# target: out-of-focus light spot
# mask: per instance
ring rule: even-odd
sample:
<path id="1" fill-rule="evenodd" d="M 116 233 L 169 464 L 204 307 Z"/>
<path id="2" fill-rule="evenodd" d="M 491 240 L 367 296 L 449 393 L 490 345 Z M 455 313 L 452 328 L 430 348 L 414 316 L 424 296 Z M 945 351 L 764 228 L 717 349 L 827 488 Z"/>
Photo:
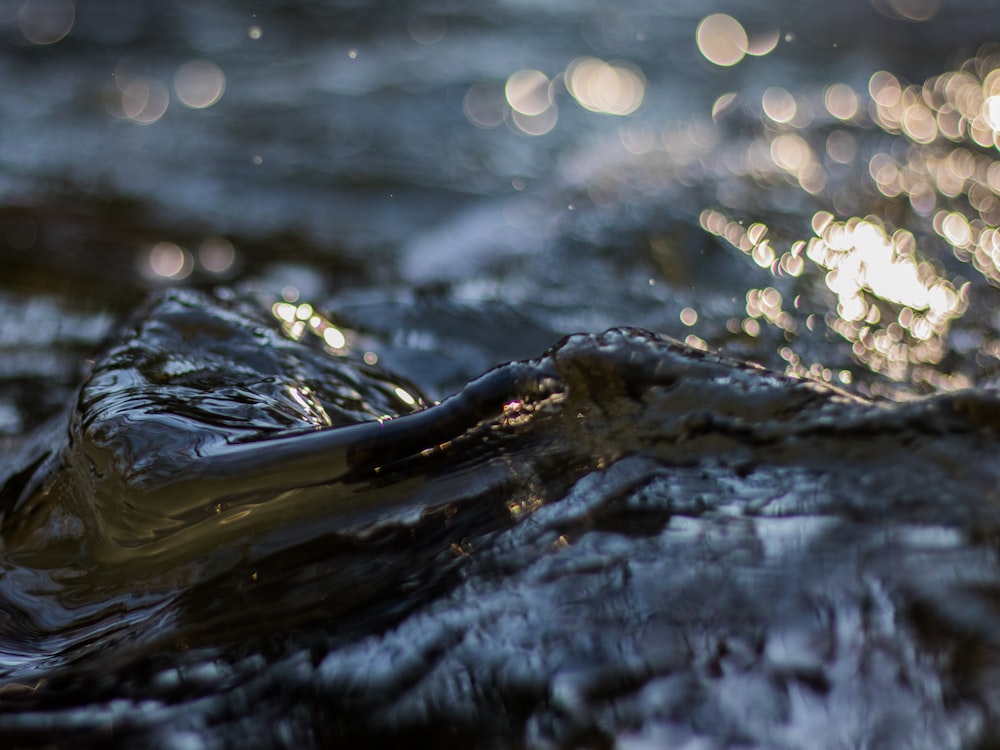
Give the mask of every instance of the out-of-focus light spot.
<path id="1" fill-rule="evenodd" d="M 737 20 L 726 14 L 712 14 L 702 19 L 696 30 L 696 43 L 703 56 L 714 64 L 725 67 L 733 66 L 740 62 L 747 53 L 749 42 L 745 29 Z"/>
<path id="2" fill-rule="evenodd" d="M 755 245 L 751 252 L 751 256 L 756 264 L 762 268 L 769 268 L 775 259 L 775 254 L 771 246 L 769 241 L 765 240 Z"/>
<path id="3" fill-rule="evenodd" d="M 39 45 L 53 44 L 61 40 L 70 33 L 75 21 L 75 9 L 73 0 L 26 0 L 21 7 L 18 17 L 19 26 L 22 34 L 27 41 Z"/>
<path id="4" fill-rule="evenodd" d="M 838 379 L 842 384 L 846 385 L 850 385 L 853 381 L 853 375 L 850 370 L 841 370 L 838 374 Z"/>
<path id="5" fill-rule="evenodd" d="M 478 127 L 486 129 L 494 128 L 503 123 L 505 110 L 505 98 L 503 88 L 496 84 L 483 82 L 472 85 L 466 92 L 463 102 L 463 111 L 468 121 Z"/>
<path id="6" fill-rule="evenodd" d="M 748 55 L 757 56 L 764 56 L 771 53 L 776 48 L 780 38 L 780 30 L 776 28 L 772 30 L 754 37 L 750 39 L 746 51 Z"/>
<path id="7" fill-rule="evenodd" d="M 729 112 L 733 104 L 736 100 L 738 96 L 735 92 L 731 92 L 719 96 L 714 103 L 712 109 L 712 119 L 717 122 L 719 119 Z"/>
<path id="8" fill-rule="evenodd" d="M 653 128 L 643 125 L 639 125 L 634 127 L 622 127 L 619 131 L 619 136 L 623 146 L 629 153 L 637 156 L 641 156 L 649 153 L 655 150 L 657 146 L 657 134 Z"/>
<path id="9" fill-rule="evenodd" d="M 685 307 L 680 313 L 680 320 L 684 325 L 689 327 L 693 326 L 697 323 L 698 315 L 696 311 L 689 307 Z"/>
<path id="10" fill-rule="evenodd" d="M 139 124 L 147 125 L 157 122 L 165 113 L 169 105 L 170 97 L 168 90 L 163 84 L 154 79 L 132 74 L 125 66 L 119 63 L 114 72 L 114 85 L 105 89 L 104 105 L 107 112 L 115 118 L 130 120 Z"/>
<path id="11" fill-rule="evenodd" d="M 258 25 L 251 25 L 248 30 L 248 35 L 250 39 L 254 40 L 258 40 L 262 37 L 263 33 L 262 28 Z"/>
<path id="12" fill-rule="evenodd" d="M 410 406 L 416 405 L 416 399 L 411 394 L 401 387 L 394 387 L 394 392 L 399 399 Z"/>
<path id="13" fill-rule="evenodd" d="M 752 289 L 747 292 L 746 299 L 746 313 L 749 320 L 762 318 L 772 325 L 793 333 L 798 328 L 793 318 L 782 309 L 783 300 L 781 294 L 774 287 L 768 287 L 764 289 Z"/>
<path id="14" fill-rule="evenodd" d="M 773 162 L 786 171 L 796 174 L 810 162 L 812 154 L 809 146 L 801 136 L 793 133 L 787 133 L 779 136 L 772 141 L 770 151 Z"/>
<path id="15" fill-rule="evenodd" d="M 594 57 L 575 58 L 566 69 L 565 80 L 568 91 L 581 106 L 593 112 L 616 115 L 627 115 L 639 108 L 645 97 L 646 82 L 644 76 L 636 69 L 628 65 L 607 63 Z"/>
<path id="16" fill-rule="evenodd" d="M 148 253 L 148 266 L 154 277 L 176 280 L 186 278 L 193 268 L 193 260 L 188 252 L 174 243 L 166 242 L 159 242 Z"/>
<path id="17" fill-rule="evenodd" d="M 283 294 L 286 300 L 290 297 L 292 301 L 277 301 L 272 307 L 272 314 L 282 325 L 283 332 L 297 341 L 309 334 L 316 336 L 337 356 L 347 356 L 349 346 L 348 334 L 316 311 L 310 303 L 295 303 L 298 299 L 297 290 L 295 295 Z M 368 352 L 364 356 L 364 361 L 369 364 L 373 364 L 378 360 L 373 353 Z"/>
<path id="18" fill-rule="evenodd" d="M 1000 95 L 994 95 L 989 97 L 983 102 L 982 113 L 986 123 L 995 133 L 1000 131 Z"/>
<path id="19" fill-rule="evenodd" d="M 553 104 L 549 78 L 543 73 L 537 70 L 529 69 L 516 72 L 508 78 L 505 87 L 505 97 L 512 110 L 523 115 L 536 116 L 545 112 Z"/>
<path id="20" fill-rule="evenodd" d="M 527 115 L 521 112 L 515 110 L 511 111 L 511 118 L 513 123 L 519 131 L 532 136 L 541 136 L 551 131 L 556 124 L 558 117 L 558 108 L 553 104 L 538 115 Z"/>
<path id="21" fill-rule="evenodd" d="M 296 306 L 287 302 L 277 302 L 272 307 L 272 314 L 280 320 L 286 323 L 292 323 L 296 318 Z"/>
<path id="22" fill-rule="evenodd" d="M 779 123 L 789 123 L 796 115 L 797 107 L 794 97 L 785 89 L 778 87 L 770 87 L 764 93 L 762 99 L 762 106 L 765 114 L 773 121 Z"/>
<path id="23" fill-rule="evenodd" d="M 345 347 L 347 343 L 346 337 L 344 335 L 339 329 L 333 326 L 328 326 L 323 331 L 323 338 L 325 343 L 333 349 L 341 349 Z"/>
<path id="24" fill-rule="evenodd" d="M 348 51 L 348 55 L 349 59 L 353 60 L 357 58 L 358 54 L 357 50 L 352 48 Z"/>
<path id="25" fill-rule="evenodd" d="M 203 60 L 193 60 L 182 65 L 175 74 L 174 81 L 174 90 L 179 100 L 185 105 L 191 108 L 200 109 L 210 107 L 219 101 L 225 91 L 225 77 L 220 68 L 211 61 Z"/>
<path id="26" fill-rule="evenodd" d="M 759 323 L 756 319 L 750 318 L 742 320 L 742 329 L 748 336 L 755 337 L 760 335 L 761 328 Z"/>
<path id="27" fill-rule="evenodd" d="M 914 102 L 905 108 L 902 123 L 903 130 L 911 139 L 919 143 L 926 144 L 930 143 L 938 136 L 937 123 L 929 108 L 918 102 Z"/>
<path id="28" fill-rule="evenodd" d="M 838 83 L 827 87 L 824 93 L 824 103 L 830 114 L 841 120 L 850 120 L 857 114 L 859 105 L 857 96 L 853 89 L 845 84 Z"/>
<path id="29" fill-rule="evenodd" d="M 958 212 L 952 212 L 947 214 L 941 223 L 941 232 L 945 239 L 953 246 L 963 248 L 968 246 L 972 240 L 972 232 L 967 219 L 964 215 Z"/>
<path id="30" fill-rule="evenodd" d="M 693 334 L 689 334 L 685 339 L 685 343 L 688 347 L 704 351 L 708 351 L 708 345 L 703 339 Z"/>
<path id="31" fill-rule="evenodd" d="M 363 361 L 370 366 L 374 366 L 378 361 L 378 357 L 376 353 L 368 351 L 364 353 L 363 357 Z"/>
<path id="32" fill-rule="evenodd" d="M 876 104 L 880 107 L 892 107 L 899 103 L 901 96 L 901 88 L 899 82 L 896 77 L 889 73 L 884 71 L 880 71 L 873 74 L 869 80 L 869 93 Z"/>
<path id="33" fill-rule="evenodd" d="M 442 17 L 432 17 L 421 15 L 414 15 L 407 20 L 407 30 L 411 38 L 418 43 L 424 45 L 434 45 L 445 37 L 447 30 L 447 19 Z"/>
<path id="34" fill-rule="evenodd" d="M 942 0 L 872 0 L 873 6 L 881 13 L 889 18 L 920 22 L 930 20 L 938 13 L 942 5 Z"/>
<path id="35" fill-rule="evenodd" d="M 848 164 L 854 161 L 857 155 L 857 142 L 855 136 L 847 130 L 835 130 L 829 134 L 826 140 L 826 149 L 827 153 L 832 160 L 841 164 Z"/>
<path id="36" fill-rule="evenodd" d="M 221 237 L 211 237 L 202 242 L 198 249 L 198 260 L 201 266 L 210 273 L 223 275 L 233 269 L 236 258 L 235 248 L 229 241 Z"/>

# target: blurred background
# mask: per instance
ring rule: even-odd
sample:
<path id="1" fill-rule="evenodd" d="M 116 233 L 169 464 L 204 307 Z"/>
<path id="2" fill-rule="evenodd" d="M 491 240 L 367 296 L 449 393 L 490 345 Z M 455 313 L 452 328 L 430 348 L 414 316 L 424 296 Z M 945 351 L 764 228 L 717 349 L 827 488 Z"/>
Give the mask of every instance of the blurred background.
<path id="1" fill-rule="evenodd" d="M 999 353 L 1000 165 L 996 162 L 1000 105 L 1000 7 L 972 0 L 849 0 L 837 4 L 788 0 L 565 2 L 561 0 L 242 2 L 167 0 L 157 4 L 75 0 L 0 0 L 0 446 L 9 445 L 68 402 L 90 355 L 126 312 L 150 290 L 169 285 L 253 284 L 288 305 L 307 305 L 380 343 L 379 357 L 439 398 L 498 361 L 536 355 L 564 333 L 634 324 L 797 375 L 830 381 L 872 397 L 893 399 L 996 382 Z"/>

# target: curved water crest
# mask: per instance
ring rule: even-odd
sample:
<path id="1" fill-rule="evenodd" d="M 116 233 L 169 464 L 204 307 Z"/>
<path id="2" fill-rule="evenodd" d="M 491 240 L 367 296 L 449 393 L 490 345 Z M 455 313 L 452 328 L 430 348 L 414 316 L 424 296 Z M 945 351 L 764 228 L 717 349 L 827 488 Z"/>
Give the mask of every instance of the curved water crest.
<path id="1" fill-rule="evenodd" d="M 301 337 L 251 297 L 175 290 L 154 298 L 94 366 L 70 415 L 22 452 L 21 467 L 4 485 L 0 729 L 15 742 L 174 746 L 187 738 L 254 745 L 423 740 L 477 744 L 674 743 L 702 739 L 797 746 L 821 727 L 832 745 L 872 736 L 955 748 L 995 730 L 998 719 L 977 688 L 998 665 L 988 656 L 969 659 L 970 639 L 991 645 L 1000 619 L 990 604 L 1000 573 L 994 541 L 1000 526 L 995 460 L 1000 401 L 993 392 L 968 391 L 892 406 L 873 404 L 830 386 L 768 372 L 636 328 L 567 337 L 536 359 L 501 365 L 438 404 L 425 403 L 417 387 L 373 368 L 355 349 L 358 334 L 345 328 L 336 350 L 321 336 Z M 263 712 L 239 719 L 247 702 L 262 702 Z M 918 729 L 906 718 L 916 710 L 925 720 Z"/>

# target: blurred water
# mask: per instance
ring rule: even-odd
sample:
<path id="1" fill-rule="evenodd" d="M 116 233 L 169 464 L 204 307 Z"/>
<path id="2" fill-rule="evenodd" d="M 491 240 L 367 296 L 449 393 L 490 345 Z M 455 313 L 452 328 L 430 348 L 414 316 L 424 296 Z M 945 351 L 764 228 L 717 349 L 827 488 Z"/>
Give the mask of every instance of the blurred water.
<path id="1" fill-rule="evenodd" d="M 956 113 L 949 132 L 930 142 L 879 115 L 870 94 L 878 70 L 917 84 L 965 66 L 981 81 L 989 78 L 990 56 L 968 65 L 996 22 L 995 13 L 980 3 L 856 2 L 840 5 L 734 3 L 724 8 L 746 27 L 751 52 L 733 66 L 716 65 L 697 47 L 701 5 L 632 3 L 586 9 L 545 4 L 489 3 L 474 10 L 424 5 L 266 4 L 249 12 L 223 3 L 186 2 L 148 9 L 107 2 L 76 8 L 67 0 L 5 5 L 0 190 L 4 289 L 66 293 L 72 305 L 124 311 L 150 286 L 261 277 L 279 289 L 293 282 L 314 299 L 339 308 L 360 288 L 373 288 L 378 308 L 388 292 L 444 284 L 450 299 L 534 303 L 536 325 L 562 332 L 632 323 L 698 339 L 774 366 L 818 374 L 848 371 L 863 389 L 896 394 L 978 382 L 993 373 L 992 278 L 942 228 L 936 212 L 956 210 L 991 227 L 993 146 L 966 126 L 988 119 L 992 79 Z M 939 346 L 913 366 L 889 366 L 853 349 L 860 334 L 827 317 L 840 314 L 819 269 L 806 261 L 801 278 L 789 282 L 786 263 L 775 281 L 706 233 L 698 222 L 704 210 L 768 227 L 776 254 L 813 235 L 813 213 L 824 209 L 840 220 L 873 215 L 887 234 L 902 229 L 915 234 L 914 263 L 933 261 L 950 290 L 972 282 L 972 304 L 947 311 Z M 911 162 L 914 177 L 887 196 L 867 168 L 879 153 L 893 165 Z M 797 327 L 773 327 L 747 294 L 777 288 Z M 975 154 L 974 166 L 947 162 L 948 152 Z M 699 314 L 694 326 L 679 322 L 685 307 Z M 912 214 L 906 199 L 915 188 L 923 201 Z M 804 188 L 797 157 L 812 165 Z M 773 110 L 781 101 L 798 112 L 791 118 Z M 784 160 L 771 158 L 775 142 L 786 147 Z M 954 174 L 939 177 L 939 161 Z"/>
<path id="2" fill-rule="evenodd" d="M 0 2 L 0 471 L 7 502 L 59 476 L 56 555 L 80 555 L 79 570 L 4 557 L 0 665 L 17 700 L 0 718 L 17 742 L 43 744 L 50 726 L 100 744 L 110 723 L 130 742 L 182 747 L 244 742 L 266 724 L 270 745 L 382 740 L 415 730 L 428 740 L 543 746 L 589 743 L 638 747 L 696 742 L 801 746 L 822 731 L 849 744 L 885 737 L 927 747 L 987 742 L 997 726 L 990 681 L 993 647 L 992 395 L 1000 359 L 1000 170 L 995 153 L 1000 122 L 1000 11 L 974 0 L 701 3 L 403 2 L 136 3 L 11 0 Z M 327 356 L 352 349 L 361 372 L 375 360 L 426 401 L 441 400 L 495 364 L 538 355 L 563 334 L 637 325 L 706 348 L 887 403 L 935 393 L 941 399 L 854 418 L 850 399 L 821 390 L 844 429 L 829 436 L 826 412 L 810 415 L 821 438 L 796 432 L 797 391 L 786 382 L 765 413 L 778 424 L 775 450 L 725 421 L 752 403 L 728 392 L 702 406 L 711 378 L 681 401 L 656 402 L 634 442 L 621 382 L 648 396 L 656 363 L 619 373 L 634 345 L 616 338 L 608 380 L 582 401 L 614 408 L 590 437 L 500 415 L 511 442 L 463 443 L 429 474 L 409 462 L 361 500 L 402 510 L 374 533 L 300 525 L 245 550 L 236 532 L 197 575 L 175 561 L 158 594 L 108 571 L 109 600 L 93 599 L 101 584 L 71 582 L 94 551 L 73 536 L 74 503 L 98 502 L 60 466 L 66 410 L 123 317 L 153 289 L 237 286 L 240 312 L 201 312 L 207 331 L 254 325 L 279 353 L 306 343 Z M 181 470 L 202 443 L 188 419 L 201 407 L 221 424 L 236 415 L 257 433 L 318 425 L 339 396 L 294 384 L 346 376 L 366 417 L 405 412 L 392 394 L 310 355 L 288 354 L 279 377 L 237 345 L 202 358 L 187 336 L 148 341 L 165 387 L 192 363 L 247 378 L 215 398 L 165 390 Z M 286 626 L 249 645 L 212 636 L 233 601 Z M 682 459 L 661 447 L 675 420 L 707 446 Z M 785 566 L 812 571 L 828 588 L 782 576 Z M 8 535 L 37 524 L 5 507 Z M 257 569 L 275 571 L 264 593 L 247 593 Z M 155 420 L 127 439 L 160 445 Z M 671 579 L 660 564 L 684 558 L 692 571 Z M 255 725 L 246 706 L 259 698 L 269 706 Z M 108 424 L 137 420 L 126 401 Z M 116 379 L 129 361 L 98 360 Z M 929 717 L 919 730 L 898 718 L 916 712 Z M 981 397 L 945 395 L 971 386 L 987 389 Z M 487 418 L 469 406 L 465 430 Z M 505 705 L 490 725 L 483 707 Z"/>

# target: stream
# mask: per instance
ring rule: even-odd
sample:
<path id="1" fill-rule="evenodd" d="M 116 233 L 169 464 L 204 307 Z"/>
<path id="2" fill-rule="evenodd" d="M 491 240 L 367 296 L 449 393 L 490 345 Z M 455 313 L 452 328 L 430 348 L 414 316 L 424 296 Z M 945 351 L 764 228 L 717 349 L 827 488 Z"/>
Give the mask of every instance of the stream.
<path id="1" fill-rule="evenodd" d="M 852 0 L 834 7 L 814 2 L 582 2 L 237 2 L 179 0 L 158 4 L 24 0 L 0 9 L 0 481 L 0 747 L 242 748 L 419 745 L 496 748 L 991 747 L 1000 733 L 998 434 L 1000 430 L 1000 11 L 970 0 Z"/>

